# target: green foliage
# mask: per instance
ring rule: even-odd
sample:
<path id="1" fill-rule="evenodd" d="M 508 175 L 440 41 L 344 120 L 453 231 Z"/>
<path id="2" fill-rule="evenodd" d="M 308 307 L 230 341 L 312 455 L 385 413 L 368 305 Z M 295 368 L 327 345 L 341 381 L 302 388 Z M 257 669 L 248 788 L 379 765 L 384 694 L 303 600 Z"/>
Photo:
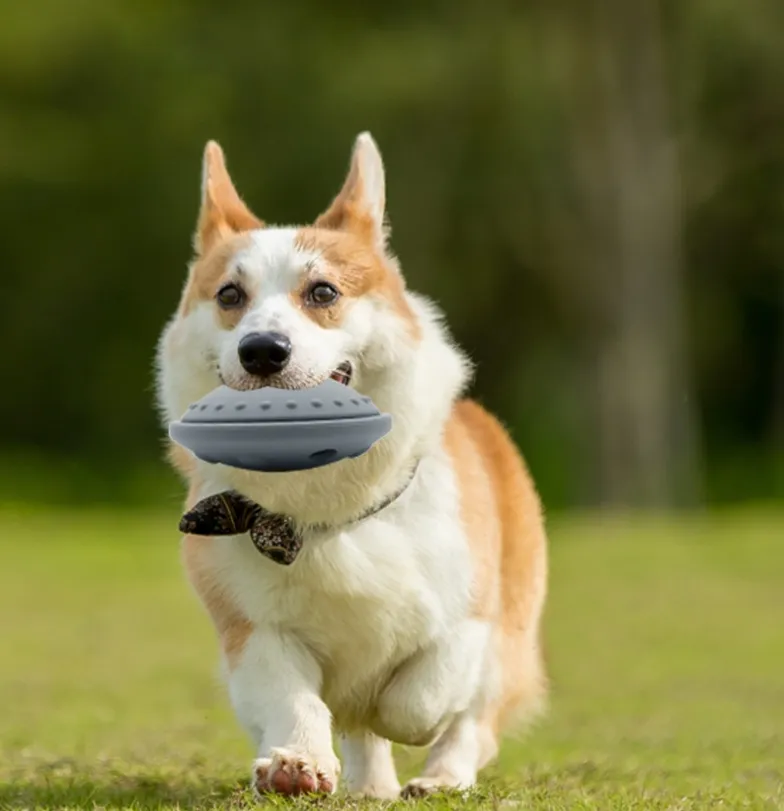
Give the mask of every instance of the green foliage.
<path id="1" fill-rule="evenodd" d="M 400 803 L 399 808 L 662 809 L 702 810 L 708 808 L 777 809 L 784 804 L 781 709 L 784 548 L 780 542 L 781 511 L 721 512 L 681 521 L 600 520 L 589 515 L 552 525 L 551 595 L 546 618 L 546 647 L 552 681 L 552 710 L 527 739 L 507 742 L 499 760 L 468 799 L 441 797 L 426 803 Z M 3 722 L 0 726 L 0 808 L 209 809 L 254 807 L 246 788 L 252 751 L 233 718 L 215 675 L 216 645 L 208 622 L 182 578 L 176 548 L 178 508 L 150 515 L 118 511 L 47 511 L 5 507 L 2 511 L 0 586 L 0 693 L 3 697 Z M 400 751 L 401 775 L 413 777 L 422 758 L 421 751 Z M 318 808 L 377 808 L 382 804 L 349 803 L 341 797 Z M 293 807 L 311 807 L 310 801 L 296 801 Z"/>
<path id="2" fill-rule="evenodd" d="M 616 285 L 602 286 L 575 261 L 596 235 L 577 202 L 574 139 L 596 102 L 575 78 L 575 44 L 584 40 L 583 3 L 484 3 L 287 3 L 120 0 L 34 1 L 4 5 L 0 45 L 0 209 L 2 220 L 2 376 L 14 396 L 0 398 L 0 443 L 7 453 L 76 457 L 109 479 L 158 458 L 161 431 L 153 411 L 151 365 L 155 340 L 176 302 L 184 277 L 197 204 L 201 148 L 211 136 L 222 141 L 241 191 L 261 216 L 274 222 L 311 221 L 339 188 L 353 137 L 362 128 L 374 131 L 388 166 L 393 241 L 412 286 L 434 296 L 444 305 L 457 336 L 480 363 L 476 392 L 505 419 L 526 451 L 549 505 L 595 502 L 596 428 L 592 410 L 596 348 L 603 331 L 586 302 L 615 300 Z M 741 457 L 769 467 L 784 438 L 784 128 L 780 100 L 784 77 L 784 12 L 777 0 L 664 2 L 668 98 L 680 155 L 682 260 L 687 334 L 685 346 L 708 471 Z M 737 489 L 720 497 L 782 494 L 776 479 L 739 476 Z"/>

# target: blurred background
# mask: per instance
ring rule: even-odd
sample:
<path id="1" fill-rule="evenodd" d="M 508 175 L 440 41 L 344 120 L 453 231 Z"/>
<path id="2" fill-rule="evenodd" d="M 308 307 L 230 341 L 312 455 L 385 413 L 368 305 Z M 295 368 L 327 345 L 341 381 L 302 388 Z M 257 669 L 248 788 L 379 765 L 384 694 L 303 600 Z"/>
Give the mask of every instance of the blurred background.
<path id="1" fill-rule="evenodd" d="M 153 407 L 152 357 L 159 332 L 176 305 L 186 270 L 198 202 L 201 151 L 208 137 L 221 141 L 240 191 L 259 216 L 276 223 L 311 222 L 340 188 L 356 132 L 371 129 L 386 159 L 392 240 L 412 288 L 433 296 L 444 308 L 456 337 L 479 362 L 474 394 L 503 417 L 526 454 L 549 509 L 598 506 L 663 508 L 784 499 L 784 5 L 778 0 L 549 0 L 464 2 L 207 2 L 196 0 L 40 0 L 2 4 L 0 63 L 1 348 L 0 470 L 3 498 L 67 503 L 180 501 L 181 487 L 160 460 L 163 432 Z"/>
<path id="2" fill-rule="evenodd" d="M 386 159 L 392 241 L 411 286 L 439 301 L 457 338 L 479 363 L 473 394 L 502 417 L 527 456 L 549 514 L 551 587 L 544 630 L 554 709 L 529 742 L 508 744 L 486 785 L 524 792 L 492 807 L 782 808 L 784 508 L 784 2 L 780 0 L 396 0 L 263 2 L 259 0 L 0 0 L 0 697 L 0 808 L 213 808 L 212 798 L 242 809 L 249 749 L 217 684 L 213 632 L 186 586 L 175 548 L 184 487 L 162 461 L 165 432 L 155 413 L 152 365 L 156 342 L 181 293 L 198 206 L 202 149 L 210 137 L 221 141 L 239 190 L 260 218 L 282 224 L 312 222 L 341 187 L 355 134 L 369 128 Z"/>

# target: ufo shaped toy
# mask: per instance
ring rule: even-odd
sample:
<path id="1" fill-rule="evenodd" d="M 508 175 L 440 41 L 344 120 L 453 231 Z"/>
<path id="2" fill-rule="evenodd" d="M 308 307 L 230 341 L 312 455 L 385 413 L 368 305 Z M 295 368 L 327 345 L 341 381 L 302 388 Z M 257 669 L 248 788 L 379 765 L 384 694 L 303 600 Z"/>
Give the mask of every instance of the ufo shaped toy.
<path id="1" fill-rule="evenodd" d="M 331 378 L 318 386 L 306 389 L 290 390 L 267 387 L 248 391 L 239 391 L 222 385 L 191 405 L 181 419 L 170 424 L 169 435 L 174 441 L 188 449 L 203 461 L 256 471 L 279 472 L 311 469 L 361 455 L 391 430 L 391 415 L 380 412 L 369 398 Z"/>

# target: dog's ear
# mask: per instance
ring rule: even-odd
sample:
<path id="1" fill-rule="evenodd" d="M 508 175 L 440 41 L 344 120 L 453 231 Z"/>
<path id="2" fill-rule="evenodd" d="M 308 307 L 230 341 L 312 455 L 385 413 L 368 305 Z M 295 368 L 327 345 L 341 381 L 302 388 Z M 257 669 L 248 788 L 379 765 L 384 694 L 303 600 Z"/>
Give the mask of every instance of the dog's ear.
<path id="1" fill-rule="evenodd" d="M 194 241 L 194 247 L 198 255 L 204 255 L 218 240 L 240 232 L 263 227 L 263 222 L 252 213 L 240 197 L 227 171 L 223 150 L 215 141 L 208 141 L 204 151 L 202 172 L 201 205 Z"/>
<path id="2" fill-rule="evenodd" d="M 350 231 L 371 242 L 377 247 L 383 248 L 387 237 L 387 229 L 385 221 L 385 176 L 383 162 L 378 147 L 369 132 L 363 132 L 357 138 L 354 145 L 349 172 L 342 189 L 329 207 L 315 222 L 315 226 L 326 229 Z"/>

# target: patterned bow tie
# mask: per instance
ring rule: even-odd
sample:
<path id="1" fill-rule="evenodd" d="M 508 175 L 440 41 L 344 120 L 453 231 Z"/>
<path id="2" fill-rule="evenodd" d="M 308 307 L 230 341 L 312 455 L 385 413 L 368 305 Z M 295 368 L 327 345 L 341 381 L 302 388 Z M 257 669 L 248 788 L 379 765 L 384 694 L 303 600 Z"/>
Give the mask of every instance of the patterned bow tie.
<path id="1" fill-rule="evenodd" d="M 182 517 L 179 527 L 182 533 L 211 536 L 234 535 L 248 532 L 257 550 L 275 562 L 284 565 L 293 563 L 302 547 L 302 537 L 296 530 L 292 519 L 287 516 L 269 512 L 254 502 L 233 491 L 228 491 L 202 499 Z"/>
<path id="2" fill-rule="evenodd" d="M 182 516 L 179 527 L 180 531 L 186 534 L 210 536 L 225 536 L 249 533 L 252 541 L 259 552 L 277 563 L 284 565 L 292 565 L 303 545 L 303 536 L 296 528 L 295 522 L 288 516 L 268 511 L 258 504 L 234 491 L 226 491 L 203 499 Z M 412 482 L 419 465 L 419 459 L 414 464 L 407 481 L 398 491 L 346 524 L 352 524 L 374 515 L 387 507 L 399 498 Z M 313 531 L 324 531 L 335 528 L 322 524 L 314 524 L 307 528 Z"/>

